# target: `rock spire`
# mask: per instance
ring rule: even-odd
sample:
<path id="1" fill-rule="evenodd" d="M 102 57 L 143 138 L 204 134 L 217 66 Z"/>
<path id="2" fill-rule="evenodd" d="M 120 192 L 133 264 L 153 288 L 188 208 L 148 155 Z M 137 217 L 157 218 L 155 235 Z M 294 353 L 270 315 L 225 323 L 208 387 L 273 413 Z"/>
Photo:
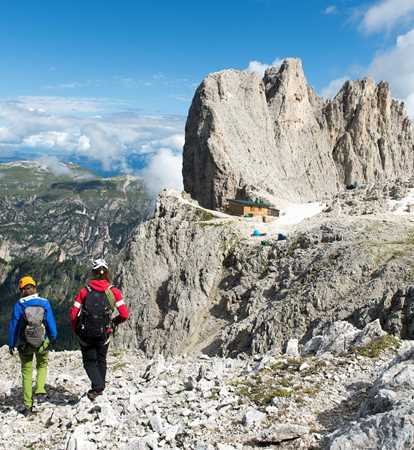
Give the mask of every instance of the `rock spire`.
<path id="1" fill-rule="evenodd" d="M 187 118 L 183 165 L 184 189 L 205 208 L 221 209 L 228 198 L 261 198 L 278 204 L 288 201 L 308 201 L 331 195 L 353 182 L 366 183 L 411 176 L 413 172 L 414 146 L 414 131 L 402 102 L 392 99 L 388 83 L 382 82 L 376 85 L 371 79 L 347 81 L 334 99 L 325 101 L 317 95 L 307 83 L 300 60 L 291 58 L 283 61 L 279 68 L 270 67 L 262 78 L 257 74 L 244 71 L 226 70 L 208 75 L 197 89 Z"/>

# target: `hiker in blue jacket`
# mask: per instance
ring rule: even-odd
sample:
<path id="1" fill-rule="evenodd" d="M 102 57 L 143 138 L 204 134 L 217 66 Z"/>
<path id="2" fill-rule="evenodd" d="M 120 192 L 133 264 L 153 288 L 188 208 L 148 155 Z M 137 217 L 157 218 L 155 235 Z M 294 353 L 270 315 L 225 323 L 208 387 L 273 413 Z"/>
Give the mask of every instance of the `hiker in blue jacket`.
<path id="1" fill-rule="evenodd" d="M 19 282 L 19 286 L 21 297 L 14 307 L 8 330 L 8 343 L 10 355 L 13 355 L 16 345 L 17 347 L 21 361 L 23 388 L 23 400 L 25 408 L 22 413 L 26 416 L 30 415 L 33 411 L 32 376 L 32 367 L 33 357 L 35 354 L 37 374 L 36 379 L 35 395 L 38 401 L 44 400 L 46 395 L 45 386 L 47 371 L 49 343 L 55 341 L 57 337 L 57 329 L 52 309 L 48 300 L 39 296 L 37 292 L 35 280 L 30 276 L 23 276 Z"/>

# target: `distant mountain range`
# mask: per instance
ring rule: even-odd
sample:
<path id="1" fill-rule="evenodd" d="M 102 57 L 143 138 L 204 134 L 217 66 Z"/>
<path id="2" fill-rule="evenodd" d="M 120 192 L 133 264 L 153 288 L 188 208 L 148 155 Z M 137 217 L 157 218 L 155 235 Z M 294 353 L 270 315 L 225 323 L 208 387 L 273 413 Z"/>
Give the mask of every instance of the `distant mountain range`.
<path id="1" fill-rule="evenodd" d="M 66 164 L 78 165 L 88 170 L 97 176 L 108 177 L 118 176 L 122 175 L 122 172 L 118 166 L 114 166 L 111 170 L 105 170 L 102 166 L 101 162 L 90 158 L 70 155 L 63 153 L 59 156 L 59 160 Z M 0 164 L 8 163 L 18 161 L 39 160 L 39 153 L 32 150 L 21 149 L 17 153 L 10 156 L 0 156 Z M 144 168 L 147 164 L 149 155 L 141 155 L 131 154 L 127 160 L 128 166 L 132 171 L 136 172 Z"/>

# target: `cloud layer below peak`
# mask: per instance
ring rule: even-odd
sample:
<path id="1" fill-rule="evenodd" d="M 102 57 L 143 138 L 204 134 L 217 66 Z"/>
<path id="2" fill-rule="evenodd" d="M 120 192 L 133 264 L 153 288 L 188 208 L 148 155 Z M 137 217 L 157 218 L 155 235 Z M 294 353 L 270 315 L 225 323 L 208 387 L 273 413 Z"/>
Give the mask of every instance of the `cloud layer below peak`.
<path id="1" fill-rule="evenodd" d="M 89 160 L 106 172 L 111 173 L 133 173 L 143 176 L 152 193 L 165 187 L 182 189 L 181 167 L 178 172 L 179 176 L 171 177 L 171 171 L 177 172 L 177 162 L 181 156 L 184 139 L 183 133 L 185 118 L 181 116 L 165 115 L 147 115 L 134 112 L 115 112 L 119 105 L 109 104 L 108 100 L 92 99 L 82 99 L 62 97 L 23 97 L 17 99 L 0 102 L 0 158 L 17 159 L 22 154 L 40 158 L 47 155 L 63 161 L 80 160 Z M 114 112 L 106 113 L 112 108 Z M 152 170 L 145 170 L 147 166 Z"/>

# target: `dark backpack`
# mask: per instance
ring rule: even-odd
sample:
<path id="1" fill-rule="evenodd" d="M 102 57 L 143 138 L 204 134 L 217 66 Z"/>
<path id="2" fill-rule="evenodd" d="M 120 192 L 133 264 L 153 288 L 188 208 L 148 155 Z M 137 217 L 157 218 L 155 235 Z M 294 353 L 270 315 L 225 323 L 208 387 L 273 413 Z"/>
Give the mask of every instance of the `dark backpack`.
<path id="1" fill-rule="evenodd" d="M 80 338 L 82 340 L 87 342 L 92 341 L 105 341 L 108 336 L 108 330 L 111 326 L 112 314 L 115 303 L 112 291 L 111 291 L 110 287 L 104 292 L 95 291 L 88 286 L 87 288 L 89 292 L 82 307 L 77 323 L 76 333 Z"/>
<path id="2" fill-rule="evenodd" d="M 43 323 L 45 311 L 43 307 L 39 306 L 27 306 L 24 311 L 24 323 L 22 331 L 22 336 L 23 340 L 35 348 L 39 348 L 43 344 L 45 337 L 45 327 Z"/>

